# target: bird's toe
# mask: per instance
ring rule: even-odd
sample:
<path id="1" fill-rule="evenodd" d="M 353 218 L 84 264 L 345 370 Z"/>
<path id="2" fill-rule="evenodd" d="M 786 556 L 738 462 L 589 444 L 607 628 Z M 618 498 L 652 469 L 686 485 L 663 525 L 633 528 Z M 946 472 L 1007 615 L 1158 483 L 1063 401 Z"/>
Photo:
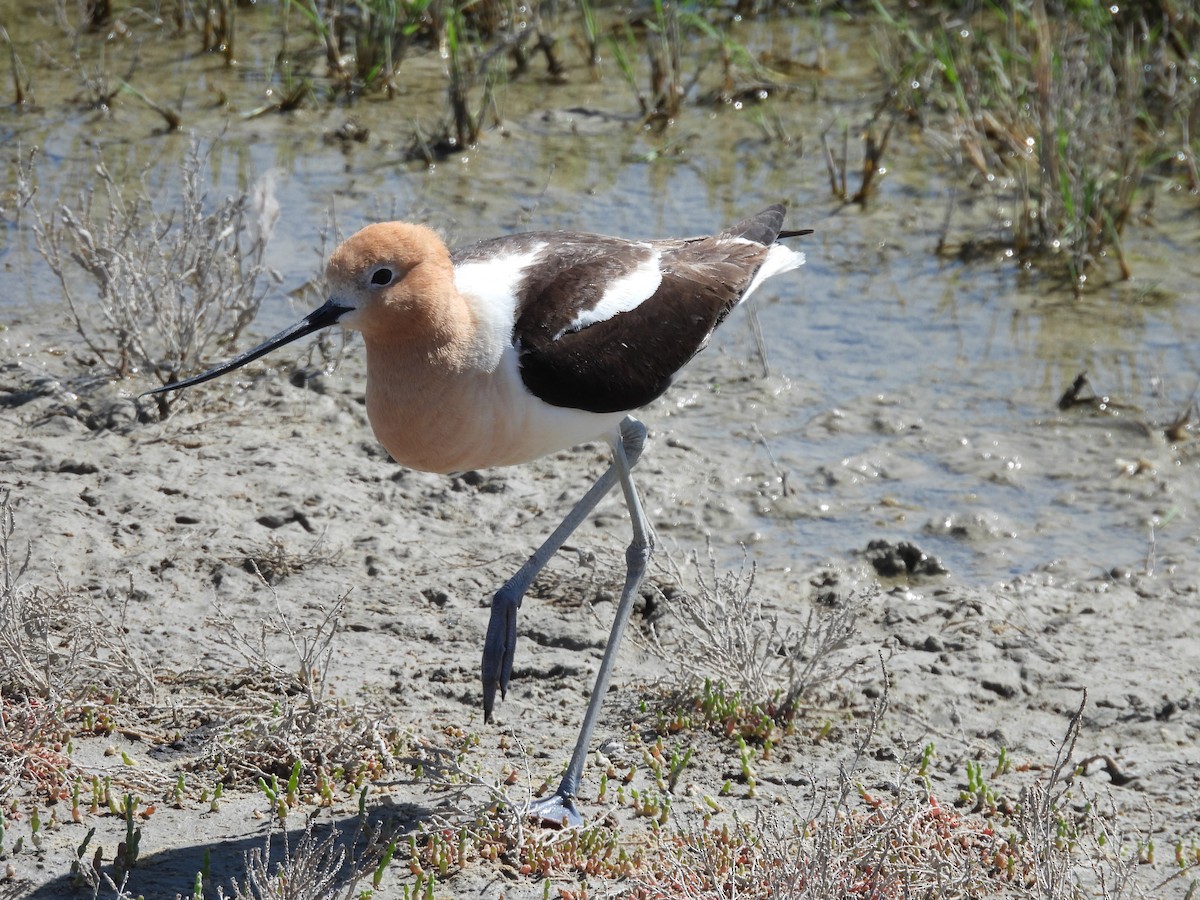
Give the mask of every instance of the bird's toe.
<path id="1" fill-rule="evenodd" d="M 556 793 L 550 797 L 535 801 L 530 805 L 528 817 L 550 827 L 556 827 L 565 829 L 581 827 L 584 823 L 583 816 L 578 810 L 572 797 Z"/>
<path id="2" fill-rule="evenodd" d="M 490 618 L 485 640 L 482 664 L 482 675 L 485 723 L 490 721 L 497 691 L 499 691 L 501 699 L 505 698 L 512 671 L 516 638 L 517 613 L 520 601 L 514 602 L 501 591 L 493 599 Z"/>

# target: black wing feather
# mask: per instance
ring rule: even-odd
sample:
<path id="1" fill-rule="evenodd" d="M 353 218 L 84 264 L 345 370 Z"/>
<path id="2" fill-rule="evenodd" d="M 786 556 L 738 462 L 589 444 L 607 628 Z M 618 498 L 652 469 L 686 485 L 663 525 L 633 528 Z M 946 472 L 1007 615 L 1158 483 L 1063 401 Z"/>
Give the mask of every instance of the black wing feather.
<path id="1" fill-rule="evenodd" d="M 629 411 L 646 405 L 666 391 L 674 376 L 705 344 L 713 331 L 739 301 L 768 250 L 765 246 L 743 242 L 721 242 L 711 239 L 687 242 L 654 242 L 661 253 L 662 282 L 655 293 L 637 307 L 558 337 L 544 329 L 539 316 L 520 317 L 516 330 L 522 379 L 529 391 L 550 404 L 601 413 Z M 548 285 L 543 301 L 578 284 L 590 285 L 595 282 L 583 272 L 572 272 L 570 277 Z"/>
<path id="2" fill-rule="evenodd" d="M 711 334 L 741 298 L 783 225 L 785 207 L 773 206 L 717 235 L 677 240 L 636 242 L 596 235 L 567 232 L 527 233 L 491 239 L 453 252 L 455 265 L 498 254 L 527 252 L 540 245 L 544 249 L 517 289 L 520 300 L 513 334 L 523 382 L 532 393 L 552 405 L 603 413 L 633 410 L 650 403 L 665 391 L 675 375 L 705 344 Z M 652 296 L 635 308 L 577 330 L 568 330 L 581 313 L 596 307 L 610 283 L 642 265 L 656 251 L 660 254 L 661 284 Z"/>

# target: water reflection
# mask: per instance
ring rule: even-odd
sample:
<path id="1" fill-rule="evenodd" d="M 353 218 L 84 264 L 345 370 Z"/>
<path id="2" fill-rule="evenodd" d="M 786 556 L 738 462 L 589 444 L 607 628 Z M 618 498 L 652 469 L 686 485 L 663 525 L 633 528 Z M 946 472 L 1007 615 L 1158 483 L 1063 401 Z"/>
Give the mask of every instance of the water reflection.
<path id="1" fill-rule="evenodd" d="M 458 242 L 518 229 L 585 228 L 633 236 L 704 232 L 779 199 L 792 203 L 792 226 L 818 229 L 804 244 L 810 262 L 792 284 L 772 284 L 758 304 L 774 377 L 761 380 L 745 321 L 731 320 L 710 353 L 652 413 L 661 438 L 678 436 L 696 452 L 661 450 L 660 463 L 696 466 L 696 491 L 690 497 L 658 498 L 663 528 L 691 541 L 716 528 L 753 543 L 762 564 L 783 567 L 859 549 L 876 537 L 917 540 L 962 577 L 987 581 L 1067 555 L 1136 561 L 1160 491 L 1194 515 L 1196 473 L 1175 460 L 1154 428 L 1183 409 L 1196 384 L 1200 308 L 1186 301 L 1196 277 L 1197 226 L 1161 198 L 1159 217 L 1172 224 L 1169 237 L 1147 230 L 1128 236 L 1126 251 L 1148 283 L 1094 291 L 1081 298 L 1025 274 L 1012 262 L 946 260 L 935 253 L 953 170 L 914 133 L 892 136 L 886 177 L 867 211 L 831 201 L 819 136 L 829 125 L 861 121 L 877 98 L 863 81 L 862 36 L 819 17 L 746 26 L 741 35 L 751 50 L 799 60 L 821 55 L 827 75 L 797 74 L 799 89 L 756 111 L 691 107 L 675 126 L 660 133 L 639 127 L 626 86 L 616 78 L 549 91 L 535 82 L 515 82 L 504 89 L 507 121 L 471 153 L 423 168 L 405 161 L 412 133 L 441 117 L 441 76 L 425 62 L 415 66 L 404 103 L 362 102 L 353 108 L 239 119 L 236 111 L 260 102 L 264 84 L 249 65 L 233 73 L 214 63 L 194 89 L 226 99 L 190 111 L 189 125 L 216 142 L 210 155 L 214 195 L 240 189 L 270 169 L 283 213 L 268 260 L 286 279 L 261 312 L 260 331 L 267 334 L 295 319 L 288 295 L 316 274 L 318 237 L 332 209 L 347 234 L 368 220 L 399 217 L 429 220 Z M 62 103 L 45 84 L 42 110 L 2 112 L 4 185 L 15 185 L 18 148 L 40 147 L 39 192 L 43 201 L 77 192 L 90 182 L 97 139 L 110 168 L 130 179 L 148 177 L 168 200 L 188 135 L 161 135 L 152 112 L 124 102 L 107 117 Z M 48 343 L 67 341 L 59 316 L 48 314 L 47 278 L 25 222 L 6 215 L 0 235 L 0 323 L 32 322 Z M 1084 370 L 1097 389 L 1122 401 L 1134 426 L 1055 408 L 1059 395 Z M 343 146 L 324 137 L 350 114 L 370 127 L 368 144 Z M 1144 457 L 1164 476 L 1126 476 L 1120 461 Z M 792 143 L 771 140 L 761 116 L 769 114 Z M 251 60 L 266 58 L 252 41 L 245 49 Z M 176 61 L 164 72 L 191 72 Z"/>

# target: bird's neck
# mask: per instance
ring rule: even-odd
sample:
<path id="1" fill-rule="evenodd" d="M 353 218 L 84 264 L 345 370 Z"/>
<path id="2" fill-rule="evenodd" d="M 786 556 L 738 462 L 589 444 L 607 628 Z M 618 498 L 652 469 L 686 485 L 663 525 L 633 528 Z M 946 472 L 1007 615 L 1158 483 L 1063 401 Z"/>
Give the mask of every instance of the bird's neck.
<path id="1" fill-rule="evenodd" d="M 420 369 L 436 376 L 461 372 L 470 356 L 470 348 L 475 338 L 476 325 L 467 303 L 454 286 L 452 281 L 439 279 L 436 283 L 417 288 L 419 301 L 387 307 L 379 311 L 378 318 L 362 331 L 370 365 L 372 356 L 379 362 L 386 360 L 388 369 L 414 369 L 405 373 L 411 379 Z"/>
<path id="2" fill-rule="evenodd" d="M 453 411 L 471 408 L 472 397 L 485 392 L 494 363 L 489 366 L 486 349 L 481 351 L 478 328 L 468 304 L 451 284 L 435 297 L 423 297 L 424 302 L 396 315 L 396 321 L 363 332 L 367 361 L 367 413 L 377 437 L 400 464 L 428 471 L 448 471 L 466 468 L 449 450 L 468 450 L 470 443 L 461 431 L 467 424 Z"/>

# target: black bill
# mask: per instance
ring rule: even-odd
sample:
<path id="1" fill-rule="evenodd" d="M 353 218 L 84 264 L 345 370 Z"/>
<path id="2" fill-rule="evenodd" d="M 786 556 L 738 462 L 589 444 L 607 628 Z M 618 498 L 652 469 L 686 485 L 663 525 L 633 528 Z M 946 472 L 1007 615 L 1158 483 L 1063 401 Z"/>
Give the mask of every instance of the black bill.
<path id="1" fill-rule="evenodd" d="M 213 379 L 245 365 L 277 348 L 334 324 L 351 309 L 331 299 L 300 321 L 275 335 L 256 347 L 226 362 L 197 375 L 145 392 L 142 396 L 151 395 L 193 386 Z"/>

